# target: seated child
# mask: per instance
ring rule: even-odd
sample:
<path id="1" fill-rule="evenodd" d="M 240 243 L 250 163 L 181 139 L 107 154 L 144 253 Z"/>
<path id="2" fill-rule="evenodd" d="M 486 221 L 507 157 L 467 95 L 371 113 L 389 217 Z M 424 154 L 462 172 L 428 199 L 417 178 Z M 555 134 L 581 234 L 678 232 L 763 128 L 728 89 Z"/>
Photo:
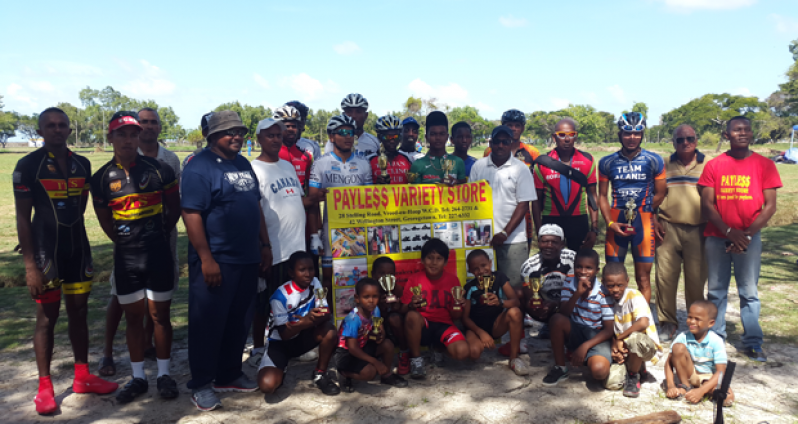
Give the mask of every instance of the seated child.
<path id="1" fill-rule="evenodd" d="M 549 321 L 551 332 L 551 342 L 555 361 L 555 365 L 543 379 L 543 385 L 554 386 L 569 376 L 569 370 L 565 363 L 565 346 L 572 354 L 572 366 L 587 365 L 593 378 L 602 381 L 608 377 L 611 363 L 611 351 L 610 340 L 613 334 L 613 325 L 612 300 L 606 295 L 602 286 L 596 277 L 599 265 L 599 254 L 591 249 L 583 249 L 578 252 L 575 259 L 575 278 L 567 282 L 562 291 L 560 309 Z"/>
<path id="2" fill-rule="evenodd" d="M 494 338 L 499 338 L 509 330 L 510 334 L 509 353 L 509 367 L 518 375 L 528 375 L 529 371 L 525 362 L 519 358 L 520 343 L 524 336 L 523 315 L 520 309 L 520 302 L 506 275 L 500 271 L 492 272 L 492 263 L 487 253 L 483 250 L 472 250 L 466 258 L 469 272 L 476 277 L 464 287 L 466 301 L 463 307 L 463 314 L 462 321 L 466 328 L 466 338 L 469 346 L 471 359 L 475 360 L 479 358 L 484 349 L 494 349 Z M 479 277 L 492 275 L 495 279 L 492 288 L 486 293 L 478 286 Z"/>
<path id="3" fill-rule="evenodd" d="M 425 379 L 426 373 L 420 351 L 421 345 L 436 347 L 443 346 L 451 357 L 457 360 L 464 360 L 469 357 L 469 348 L 464 335 L 453 323 L 453 319 L 460 319 L 463 311 L 453 311 L 454 299 L 450 291 L 452 287 L 461 286 L 456 276 L 446 272 L 444 268 L 449 258 L 449 248 L 442 240 L 434 238 L 423 244 L 421 252 L 421 261 L 425 271 L 411 275 L 405 286 L 401 300 L 402 304 L 402 311 L 405 315 L 405 334 L 410 352 L 411 378 L 418 379 Z M 420 287 L 421 294 L 415 295 L 412 291 L 414 287 Z"/>
<path id="4" fill-rule="evenodd" d="M 376 280 L 369 278 L 364 278 L 356 283 L 356 293 L 354 297 L 356 306 L 345 318 L 339 329 L 339 343 L 336 352 L 337 371 L 345 377 L 344 389 L 349 392 L 353 392 L 352 379 L 370 381 L 379 373 L 382 384 L 400 387 L 407 387 L 407 381 L 392 373 L 392 367 L 394 346 L 392 342 L 386 338 L 385 326 L 380 326 L 376 340 L 370 340 L 373 333 L 373 324 L 372 317 L 380 318 L 381 314 L 378 305 L 380 295 L 379 286 Z"/>
<path id="5" fill-rule="evenodd" d="M 671 346 L 671 352 L 665 364 L 665 369 L 667 397 L 672 399 L 683 397 L 691 403 L 697 403 L 705 396 L 711 394 L 718 385 L 720 376 L 726 370 L 727 356 L 723 339 L 710 329 L 714 325 L 717 314 L 717 308 L 711 301 L 701 300 L 693 303 L 688 312 L 687 323 L 689 330 L 678 335 L 674 340 Z M 733 403 L 734 395 L 730 387 L 723 406 L 729 406 Z"/>
<path id="6" fill-rule="evenodd" d="M 280 286 L 271 298 L 270 332 L 268 346 L 262 358 L 258 374 L 259 389 L 269 395 L 281 386 L 289 360 L 298 357 L 314 348 L 319 346 L 319 355 L 316 368 L 312 375 L 312 379 L 325 395 L 337 395 L 341 390 L 327 372 L 328 364 L 335 350 L 338 340 L 336 330 L 332 322 L 330 312 L 322 313 L 316 305 L 315 290 L 323 287 L 315 276 L 314 266 L 311 254 L 300 250 L 291 255 L 288 261 L 288 273 L 292 280 Z M 326 306 L 326 298 L 322 302 Z"/>
<path id="7" fill-rule="evenodd" d="M 378 306 L 382 315 L 385 319 L 386 328 L 388 337 L 400 350 L 397 367 L 397 375 L 407 375 L 410 371 L 410 360 L 409 351 L 404 331 L 404 317 L 401 311 L 402 305 L 400 301 L 403 291 L 403 287 L 398 281 L 393 290 L 393 294 L 398 301 L 388 304 L 386 300 L 387 294 L 380 285 L 380 298 Z M 373 262 L 371 271 L 373 279 L 378 282 L 380 278 L 386 275 L 396 275 L 396 269 L 394 261 L 388 257 L 383 256 L 378 258 Z"/>
<path id="8" fill-rule="evenodd" d="M 614 362 L 610 370 L 610 375 L 605 383 L 605 389 L 616 390 L 623 388 L 623 395 L 627 397 L 639 397 L 641 376 L 645 374 L 645 362 L 653 359 L 658 352 L 662 350 L 649 305 L 644 296 L 637 290 L 628 288 L 629 279 L 624 263 L 610 262 L 604 267 L 602 275 L 602 284 L 613 299 L 614 327 L 614 337 L 612 341 L 612 357 Z"/>

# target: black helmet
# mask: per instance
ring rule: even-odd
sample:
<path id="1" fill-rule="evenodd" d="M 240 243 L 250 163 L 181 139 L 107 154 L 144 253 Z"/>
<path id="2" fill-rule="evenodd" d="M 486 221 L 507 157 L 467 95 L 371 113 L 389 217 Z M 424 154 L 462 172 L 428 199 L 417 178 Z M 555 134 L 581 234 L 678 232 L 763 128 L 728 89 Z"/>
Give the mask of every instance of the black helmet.
<path id="1" fill-rule="evenodd" d="M 501 124 L 504 124 L 508 122 L 519 122 L 525 125 L 526 121 L 526 117 L 524 113 L 519 110 L 515 109 L 510 109 L 502 114 L 501 120 Z"/>

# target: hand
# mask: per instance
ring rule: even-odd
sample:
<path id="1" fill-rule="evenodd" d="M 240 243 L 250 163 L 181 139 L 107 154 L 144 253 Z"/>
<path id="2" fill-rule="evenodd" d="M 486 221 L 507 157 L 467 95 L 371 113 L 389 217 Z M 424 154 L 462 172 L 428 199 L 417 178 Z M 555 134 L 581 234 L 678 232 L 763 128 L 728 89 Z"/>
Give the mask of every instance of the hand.
<path id="1" fill-rule="evenodd" d="M 744 231 L 735 229 L 731 229 L 726 237 L 733 243 L 735 247 L 742 251 L 746 250 L 750 242 L 750 241 Z"/>
<path id="2" fill-rule="evenodd" d="M 263 246 L 261 249 L 261 254 L 260 273 L 264 274 L 271 268 L 273 259 L 272 251 L 270 247 Z"/>
<path id="3" fill-rule="evenodd" d="M 380 329 L 380 331 L 375 342 L 378 344 L 380 344 L 384 341 L 386 336 L 386 332 L 384 326 L 384 324 Z"/>
<path id="4" fill-rule="evenodd" d="M 687 391 L 685 395 L 685 399 L 690 403 L 697 403 L 701 401 L 701 400 L 704 396 L 704 391 L 699 388 L 694 388 L 694 389 Z"/>
<path id="5" fill-rule="evenodd" d="M 377 361 L 373 364 L 376 369 L 378 374 L 382 376 L 388 374 L 390 371 L 387 366 L 383 363 L 379 361 Z"/>
<path id="6" fill-rule="evenodd" d="M 507 241 L 508 237 L 506 233 L 502 232 L 499 233 L 494 235 L 490 243 L 494 248 L 502 245 Z"/>
<path id="7" fill-rule="evenodd" d="M 211 259 L 210 261 L 204 261 L 201 266 L 203 277 L 208 287 L 219 287 L 222 283 L 222 277 L 219 265 L 215 260 Z"/>
<path id="8" fill-rule="evenodd" d="M 585 344 L 583 344 L 572 354 L 572 366 L 581 366 L 584 364 L 585 360 L 588 350 Z"/>
<path id="9" fill-rule="evenodd" d="M 384 177 L 380 175 L 380 176 L 377 177 L 377 184 L 390 184 L 391 182 L 391 177 L 389 176 L 384 176 Z"/>
<path id="10" fill-rule="evenodd" d="M 627 349 L 624 341 L 622 340 L 616 340 L 613 342 L 614 346 L 613 345 L 615 351 L 616 350 L 620 353 L 622 354 L 627 353 L 628 349 Z"/>
<path id="11" fill-rule="evenodd" d="M 597 239 L 597 233 L 593 231 L 588 231 L 588 232 L 580 248 L 583 249 L 592 249 L 594 246 Z"/>
<path id="12" fill-rule="evenodd" d="M 323 244 L 321 240 L 321 236 L 318 232 L 313 234 L 311 234 L 310 241 L 309 245 L 311 253 L 318 256 L 322 254 L 323 250 Z"/>
<path id="13" fill-rule="evenodd" d="M 674 387 L 670 388 L 670 386 L 667 390 L 666 395 L 668 398 L 673 399 L 677 397 L 681 394 L 685 394 L 685 390 L 681 388 Z"/>
<path id="14" fill-rule="evenodd" d="M 413 295 L 411 299 L 411 301 L 410 306 L 411 306 L 415 309 L 420 309 L 424 299 L 422 295 Z"/>
<path id="15" fill-rule="evenodd" d="M 586 293 L 590 292 L 592 289 L 593 281 L 592 281 L 586 277 L 579 277 L 576 291 L 575 296 L 579 297 Z"/>
<path id="16" fill-rule="evenodd" d="M 45 290 L 45 284 L 46 278 L 43 272 L 37 268 L 33 268 L 26 271 L 26 281 L 31 297 L 35 299 L 36 297 L 41 295 Z"/>
<path id="17" fill-rule="evenodd" d="M 653 226 L 656 242 L 661 243 L 664 241 L 665 234 L 666 232 L 664 226 L 660 223 L 659 222 L 657 218 L 653 218 Z"/>
<path id="18" fill-rule="evenodd" d="M 494 293 L 487 293 L 487 296 L 485 300 L 485 304 L 491 306 L 499 306 L 500 304 L 500 300 L 498 296 Z"/>
<path id="19" fill-rule="evenodd" d="M 631 235 L 634 231 L 633 226 L 628 224 L 620 223 L 615 222 L 610 227 L 609 225 L 609 229 L 621 235 L 622 236 L 626 236 Z M 629 234 L 626 234 L 628 230 Z"/>
<path id="20" fill-rule="evenodd" d="M 321 312 L 319 308 L 312 308 L 306 317 L 314 326 L 324 321 L 329 318 L 329 314 Z"/>
<path id="21" fill-rule="evenodd" d="M 493 338 L 488 333 L 484 331 L 479 331 L 478 336 L 483 345 L 485 349 L 494 349 L 495 347 L 495 342 Z"/>
<path id="22" fill-rule="evenodd" d="M 612 361 L 618 364 L 622 364 L 625 362 L 625 358 L 621 352 L 614 350 L 611 353 Z"/>

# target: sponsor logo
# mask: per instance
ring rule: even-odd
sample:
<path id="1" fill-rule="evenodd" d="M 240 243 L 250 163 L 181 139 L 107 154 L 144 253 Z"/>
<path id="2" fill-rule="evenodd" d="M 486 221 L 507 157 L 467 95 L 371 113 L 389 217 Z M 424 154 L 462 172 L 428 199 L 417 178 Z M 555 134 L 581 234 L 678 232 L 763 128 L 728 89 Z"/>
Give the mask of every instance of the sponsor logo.
<path id="1" fill-rule="evenodd" d="M 56 173 L 56 167 L 54 165 L 50 164 L 48 164 L 47 167 L 49 172 L 54 173 Z"/>
<path id="2" fill-rule="evenodd" d="M 145 229 L 148 230 L 148 231 L 153 230 L 155 225 L 153 220 L 149 220 L 145 226 Z"/>
<path id="3" fill-rule="evenodd" d="M 71 174 L 75 174 L 77 170 L 76 164 L 73 162 L 71 166 Z"/>
<path id="4" fill-rule="evenodd" d="M 294 178 L 280 178 L 270 185 L 270 188 L 273 193 L 276 193 L 282 189 L 287 188 L 299 188 L 300 186 L 298 179 Z M 286 190 L 287 193 L 294 193 L 293 190 L 291 191 Z"/>
<path id="5" fill-rule="evenodd" d="M 227 181 L 234 187 L 235 191 L 240 192 L 250 191 L 254 189 L 256 184 L 254 179 L 249 171 L 245 171 L 241 172 L 228 172 L 224 174 Z"/>
<path id="6" fill-rule="evenodd" d="M 634 198 L 636 199 L 641 192 L 642 192 L 642 188 L 623 188 L 618 190 L 618 194 L 621 196 L 629 198 L 629 197 Z"/>
<path id="7" fill-rule="evenodd" d="M 452 339 L 461 334 L 460 332 L 456 331 L 454 332 L 449 334 L 446 339 L 445 343 L 449 343 Z"/>
<path id="8" fill-rule="evenodd" d="M 93 264 L 90 262 L 86 267 L 84 271 L 84 274 L 88 277 L 92 277 L 93 275 L 94 270 L 93 269 Z"/>
<path id="9" fill-rule="evenodd" d="M 340 166 L 336 166 L 334 165 L 330 168 L 334 171 L 340 172 L 341 170 Z"/>
<path id="10" fill-rule="evenodd" d="M 333 184 L 346 185 L 362 185 L 365 183 L 365 179 L 363 175 L 351 175 L 329 174 L 325 174 L 324 177 L 325 183 Z"/>
<path id="11" fill-rule="evenodd" d="M 22 182 L 22 176 L 21 172 L 13 172 L 12 177 L 13 182 L 14 184 L 18 184 Z"/>
<path id="12" fill-rule="evenodd" d="M 117 192 L 121 190 L 121 179 L 118 179 L 111 181 L 109 185 L 109 189 L 113 192 Z"/>
<path id="13" fill-rule="evenodd" d="M 144 189 L 148 186 L 150 179 L 150 173 L 145 173 L 142 177 L 141 181 L 139 183 L 139 188 L 143 190 Z"/>
<path id="14" fill-rule="evenodd" d="M 66 205 L 65 202 L 61 201 L 59 201 L 56 205 L 57 209 L 61 210 L 66 209 Z"/>
<path id="15" fill-rule="evenodd" d="M 123 224 L 118 227 L 118 235 L 126 237 L 130 235 L 130 227 L 126 225 Z"/>
<path id="16" fill-rule="evenodd" d="M 117 172 L 115 171 L 110 171 L 109 173 L 109 177 L 115 177 L 117 176 Z"/>

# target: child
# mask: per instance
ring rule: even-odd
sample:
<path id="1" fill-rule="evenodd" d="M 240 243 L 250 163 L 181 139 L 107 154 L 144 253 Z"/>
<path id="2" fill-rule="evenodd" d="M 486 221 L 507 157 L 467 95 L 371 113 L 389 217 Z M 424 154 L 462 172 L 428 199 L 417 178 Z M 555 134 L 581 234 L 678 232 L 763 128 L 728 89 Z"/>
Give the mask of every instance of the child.
<path id="1" fill-rule="evenodd" d="M 453 323 L 453 319 L 460 319 L 463 311 L 452 311 L 455 302 L 450 291 L 452 287 L 461 286 L 457 277 L 444 271 L 449 255 L 449 248 L 442 240 L 434 238 L 422 245 L 421 258 L 424 271 L 412 275 L 405 286 L 401 300 L 403 305 L 401 311 L 405 314 L 405 331 L 411 358 L 411 378 L 422 379 L 426 376 L 423 359 L 420 354 L 421 344 L 428 346 L 433 345 L 445 347 L 449 355 L 456 360 L 463 360 L 469 357 L 468 343 L 462 333 Z M 415 295 L 412 291 L 416 287 L 420 287 L 421 295 Z"/>
<path id="2" fill-rule="evenodd" d="M 383 178 L 382 171 L 379 166 L 379 160 L 380 152 L 376 152 L 367 157 L 373 174 L 372 178 L 375 184 L 405 184 L 409 183 L 408 179 L 406 175 L 412 165 L 413 161 L 408 154 L 398 149 L 401 140 L 402 126 L 400 119 L 391 115 L 387 115 L 378 118 L 375 127 L 377 134 L 379 140 L 387 158 L 386 176 Z"/>
<path id="3" fill-rule="evenodd" d="M 572 366 L 587 365 L 593 378 L 602 382 L 608 377 L 611 363 L 611 351 L 610 340 L 613 334 L 614 318 L 612 312 L 612 301 L 604 292 L 603 288 L 596 277 L 599 265 L 599 257 L 597 251 L 590 249 L 583 249 L 577 253 L 575 261 L 575 279 L 570 279 L 563 288 L 561 295 L 561 303 L 559 311 L 553 315 L 549 322 L 555 365 L 543 380 L 543 385 L 554 386 L 569 376 L 569 370 L 565 363 L 565 346 L 572 354 Z"/>
<path id="4" fill-rule="evenodd" d="M 709 329 L 714 326 L 717 315 L 717 308 L 711 301 L 701 300 L 693 303 L 688 312 L 687 323 L 689 330 L 678 335 L 673 341 L 670 354 L 665 365 L 667 397 L 672 399 L 682 397 L 691 403 L 697 403 L 706 395 L 710 394 L 718 385 L 721 376 L 726 370 L 727 356 L 723 339 Z M 730 387 L 723 406 L 729 406 L 733 403 L 734 395 Z"/>
<path id="5" fill-rule="evenodd" d="M 614 315 L 614 337 L 612 341 L 612 357 L 614 362 L 611 367 L 610 375 L 605 383 L 605 388 L 613 390 L 623 388 L 623 395 L 627 397 L 639 397 L 641 376 L 647 374 L 645 370 L 645 362 L 653 359 L 658 351 L 662 350 L 649 306 L 641 292 L 628 288 L 629 278 L 625 267 L 622 263 L 610 262 L 603 268 L 602 283 L 614 301 L 613 311 Z"/>
<path id="6" fill-rule="evenodd" d="M 269 341 L 266 353 L 263 355 L 258 373 L 258 382 L 260 390 L 267 394 L 271 394 L 281 386 L 289 360 L 305 353 L 318 346 L 319 354 L 316 368 L 312 375 L 312 379 L 325 395 L 336 395 L 340 393 L 340 389 L 326 371 L 331 357 L 335 350 L 338 340 L 335 328 L 331 322 L 329 313 L 324 313 L 317 307 L 315 290 L 323 287 L 315 276 L 314 266 L 311 254 L 303 251 L 292 253 L 288 261 L 288 273 L 292 280 L 279 287 L 270 300 L 271 308 Z M 322 304 L 326 306 L 326 299 L 322 299 Z"/>
<path id="7" fill-rule="evenodd" d="M 376 280 L 369 278 L 364 278 L 357 283 L 356 287 L 355 302 L 357 306 L 348 314 L 341 325 L 339 332 L 339 343 L 336 352 L 337 371 L 345 377 L 344 389 L 349 392 L 353 392 L 352 379 L 370 381 L 379 373 L 382 384 L 398 387 L 407 387 L 407 381 L 391 372 L 394 346 L 391 341 L 386 339 L 385 327 L 381 326 L 375 340 L 371 340 L 373 329 L 372 317 L 381 317 L 378 305 L 380 295 L 379 286 Z M 381 361 L 375 357 L 380 356 Z"/>
<path id="8" fill-rule="evenodd" d="M 509 330 L 510 334 L 509 353 L 509 367 L 519 376 L 528 375 L 529 371 L 525 363 L 519 358 L 520 342 L 524 335 L 523 318 L 520 308 L 520 302 L 506 275 L 501 272 L 492 272 L 492 263 L 487 253 L 483 250 L 473 250 L 466 258 L 469 272 L 476 277 L 465 286 L 465 297 L 467 301 L 464 305 L 462 321 L 467 329 L 466 338 L 469 346 L 471 359 L 477 360 L 480 356 L 484 349 L 494 349 L 494 339 L 500 337 Z M 483 298 L 484 291 L 479 287 L 478 282 L 481 276 L 493 276 L 495 280 L 492 287 L 487 293 L 487 298 Z"/>
<path id="9" fill-rule="evenodd" d="M 410 356 L 404 329 L 404 316 L 401 312 L 402 304 L 399 302 L 403 292 L 403 287 L 398 281 L 392 293 L 397 298 L 397 302 L 389 303 L 386 300 L 387 294 L 380 285 L 380 294 L 379 307 L 381 315 L 385 317 L 386 329 L 388 332 L 388 336 L 400 349 L 397 367 L 397 375 L 407 375 L 410 371 Z M 376 259 L 372 265 L 372 278 L 378 282 L 380 278 L 386 275 L 396 275 L 396 267 L 394 261 L 388 257 L 383 256 Z"/>

